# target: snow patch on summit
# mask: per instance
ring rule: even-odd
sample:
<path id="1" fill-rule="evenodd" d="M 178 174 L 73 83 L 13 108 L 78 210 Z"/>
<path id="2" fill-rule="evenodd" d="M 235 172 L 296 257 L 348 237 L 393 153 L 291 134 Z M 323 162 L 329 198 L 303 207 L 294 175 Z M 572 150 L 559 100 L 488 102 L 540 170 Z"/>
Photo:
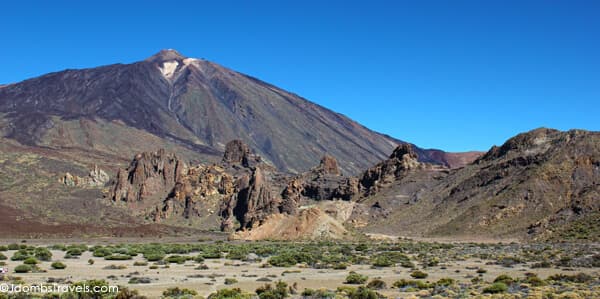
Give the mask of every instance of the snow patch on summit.
<path id="1" fill-rule="evenodd" d="M 174 74 L 179 64 L 177 61 L 167 61 L 169 62 L 164 62 L 162 65 L 162 67 L 159 67 L 159 69 L 165 78 L 170 79 Z"/>
<path id="2" fill-rule="evenodd" d="M 198 59 L 194 58 L 187 58 L 183 60 L 183 62 L 186 66 L 192 64 L 193 64 L 197 65 L 199 61 Z"/>

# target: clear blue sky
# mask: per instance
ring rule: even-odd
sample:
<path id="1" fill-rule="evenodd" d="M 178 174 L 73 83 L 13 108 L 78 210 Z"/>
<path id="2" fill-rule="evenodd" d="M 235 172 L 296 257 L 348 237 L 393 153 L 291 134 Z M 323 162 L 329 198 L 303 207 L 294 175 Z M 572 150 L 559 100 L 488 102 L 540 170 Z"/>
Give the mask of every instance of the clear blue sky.
<path id="1" fill-rule="evenodd" d="M 83 68 L 119 62 L 127 63 L 141 60 L 164 48 L 175 48 L 186 56 L 204 58 L 267 81 L 350 117 L 375 130 L 430 148 L 439 148 L 451 151 L 484 150 L 520 132 L 543 126 L 561 129 L 580 128 L 600 131 L 600 1 L 594 1 L 242 1 L 21 1 L 5 1 L 0 10 L 0 25 L 2 37 L 0 83 L 9 83 L 67 68 Z"/>

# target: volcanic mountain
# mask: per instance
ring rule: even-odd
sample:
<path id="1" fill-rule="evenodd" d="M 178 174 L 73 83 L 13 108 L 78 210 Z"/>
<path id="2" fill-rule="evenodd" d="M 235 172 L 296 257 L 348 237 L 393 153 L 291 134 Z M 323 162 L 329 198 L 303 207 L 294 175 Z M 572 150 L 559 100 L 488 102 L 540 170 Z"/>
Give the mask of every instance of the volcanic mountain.
<path id="1" fill-rule="evenodd" d="M 345 173 L 354 174 L 384 158 L 398 144 L 403 142 L 368 129 L 348 118 L 267 83 L 205 60 L 184 57 L 175 50 L 164 50 L 145 60 L 130 64 L 116 64 L 91 69 L 67 70 L 0 87 L 0 117 L 5 124 L 2 129 L 4 135 L 24 145 L 65 149 L 91 150 L 126 158 L 140 151 L 155 151 L 159 146 L 189 159 L 214 161 L 220 157 L 227 142 L 236 139 L 242 140 L 267 161 L 283 172 L 301 172 L 318 162 L 324 153 L 334 156 Z M 428 151 L 416 148 L 422 160 L 452 166 L 461 166 L 475 158 L 469 154 L 465 162 L 437 150 Z"/>

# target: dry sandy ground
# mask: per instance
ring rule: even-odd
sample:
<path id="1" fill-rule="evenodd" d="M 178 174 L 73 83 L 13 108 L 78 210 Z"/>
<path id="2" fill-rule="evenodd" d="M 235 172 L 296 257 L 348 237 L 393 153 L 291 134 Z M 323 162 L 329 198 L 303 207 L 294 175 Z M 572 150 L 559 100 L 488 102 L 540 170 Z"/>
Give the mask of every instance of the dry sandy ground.
<path id="1" fill-rule="evenodd" d="M 10 274 L 21 277 L 29 284 L 45 283 L 49 278 L 65 278 L 72 281 L 95 279 L 105 279 L 112 284 L 126 286 L 139 291 L 150 298 L 159 298 L 165 289 L 175 286 L 197 290 L 199 295 L 206 296 L 220 288 L 237 287 L 253 292 L 256 288 L 264 284 L 256 279 L 268 277 L 274 282 L 282 280 L 291 285 L 297 283 L 300 291 L 306 288 L 325 288 L 334 289 L 342 285 L 349 271 L 355 271 L 373 278 L 382 278 L 390 287 L 393 282 L 402 278 L 410 279 L 410 269 L 395 267 L 374 269 L 367 265 L 355 265 L 346 270 L 316 269 L 298 267 L 284 268 L 261 268 L 261 263 L 248 263 L 223 259 L 205 260 L 208 270 L 197 270 L 198 263 L 191 261 L 181 265 L 171 263 L 169 269 L 159 265 L 159 269 L 152 270 L 147 266 L 133 266 L 134 261 L 144 261 L 140 255 L 129 261 L 109 261 L 93 257 L 91 252 L 86 252 L 78 259 L 63 259 L 64 251 L 52 251 L 54 260 L 60 260 L 68 266 L 66 270 L 52 270 L 49 262 L 43 262 L 40 266 L 46 273 Z M 494 265 L 485 265 L 486 261 L 476 260 L 468 260 L 444 264 L 448 268 L 444 270 L 438 266 L 424 270 L 430 275 L 426 280 L 435 281 L 443 277 L 448 277 L 467 282 L 473 277 L 477 276 L 475 268 L 481 267 L 489 271 L 482 276 L 485 280 L 490 281 L 501 274 L 508 274 L 514 277 L 523 277 L 525 272 L 536 272 L 543 278 L 566 270 L 556 269 L 532 269 L 521 266 L 510 268 Z M 152 282 L 148 284 L 129 284 L 129 275 L 135 272 L 140 273 L 131 276 L 151 278 Z M 583 272 L 596 276 L 600 274 L 598 269 L 584 269 L 569 269 L 568 274 Z M 385 295 L 396 298 L 406 297 L 408 293 L 400 293 L 393 289 L 380 291 Z M 110 265 L 125 265 L 127 269 L 117 270 L 103 269 Z M 240 282 L 228 286 L 224 284 L 225 278 L 234 278 Z M 6 260 L 11 271 L 21 262 Z M 7 251 L 5 255 L 10 258 L 15 251 Z M 95 259 L 94 265 L 88 265 L 88 259 Z M 297 273 L 283 273 L 286 271 L 300 271 Z M 113 275 L 115 279 L 107 279 Z"/>

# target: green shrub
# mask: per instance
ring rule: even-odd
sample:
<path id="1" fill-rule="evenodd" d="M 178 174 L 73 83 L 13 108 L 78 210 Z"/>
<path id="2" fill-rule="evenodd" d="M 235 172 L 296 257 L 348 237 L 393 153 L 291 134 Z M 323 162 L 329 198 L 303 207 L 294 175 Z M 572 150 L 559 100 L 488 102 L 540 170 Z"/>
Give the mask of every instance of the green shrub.
<path id="1" fill-rule="evenodd" d="M 32 271 L 32 267 L 30 265 L 26 264 L 21 264 L 23 265 L 19 265 L 14 268 L 15 273 L 28 273 Z"/>
<path id="2" fill-rule="evenodd" d="M 170 298 L 168 297 L 175 298 L 184 297 L 189 296 L 187 297 L 192 297 L 197 295 L 197 292 L 193 290 L 187 289 L 181 289 L 177 287 L 172 287 L 174 288 L 169 288 L 163 292 L 163 297 L 165 297 Z"/>
<path id="3" fill-rule="evenodd" d="M 89 259 L 88 262 L 89 265 L 92 265 L 96 262 L 92 259 Z"/>
<path id="4" fill-rule="evenodd" d="M 105 260 L 129 260 L 133 258 L 129 255 L 121 254 L 113 254 L 104 257 Z"/>
<path id="5" fill-rule="evenodd" d="M 440 278 L 435 284 L 438 286 L 449 286 L 455 283 L 455 280 L 451 278 Z"/>
<path id="6" fill-rule="evenodd" d="M 410 276 L 416 279 L 423 279 L 428 277 L 428 274 L 422 271 L 416 270 L 411 273 Z"/>
<path id="7" fill-rule="evenodd" d="M 288 295 L 288 287 L 287 283 L 280 281 L 276 283 L 275 287 L 272 287 L 271 284 L 267 284 L 262 287 L 260 287 L 256 290 L 256 294 L 258 295 L 260 299 L 282 299 L 287 297 Z"/>
<path id="8" fill-rule="evenodd" d="M 543 280 L 538 277 L 535 273 L 526 273 L 526 277 L 524 281 L 524 282 L 529 284 L 535 287 L 538 287 L 547 285 L 547 283 Z"/>
<path id="9" fill-rule="evenodd" d="M 8 247 L 3 245 L 1 245 L 0 248 L 0 252 L 3 251 L 8 251 Z"/>
<path id="10" fill-rule="evenodd" d="M 8 247 L 8 250 L 19 250 L 20 248 L 18 244 L 14 243 L 13 243 L 11 244 L 10 244 L 6 247 Z"/>
<path id="11" fill-rule="evenodd" d="M 218 250 L 208 250 L 204 251 L 204 249 L 200 254 L 203 258 L 208 259 L 218 259 L 222 257 L 222 255 L 220 251 Z"/>
<path id="12" fill-rule="evenodd" d="M 226 278 L 224 282 L 226 286 L 227 285 L 230 285 L 238 283 L 238 281 L 236 279 L 232 278 Z"/>
<path id="13" fill-rule="evenodd" d="M 35 265 L 39 263 L 39 262 L 36 258 L 32 257 L 30 257 L 28 258 L 23 261 L 25 263 L 23 264 L 31 265 Z"/>
<path id="14" fill-rule="evenodd" d="M 52 268 L 55 269 L 59 270 L 64 269 L 67 267 L 64 263 L 60 262 L 53 262 L 51 265 Z"/>
<path id="15" fill-rule="evenodd" d="M 503 274 L 495 278 L 493 282 L 496 283 L 500 282 L 505 284 L 506 285 L 510 285 L 516 282 L 515 281 L 512 277 L 511 277 L 505 274 Z"/>
<path id="16" fill-rule="evenodd" d="M 190 257 L 177 255 L 173 255 L 168 257 L 165 259 L 166 262 L 171 263 L 184 264 L 189 258 Z"/>
<path id="17" fill-rule="evenodd" d="M 379 257 L 374 258 L 372 262 L 372 265 L 376 267 L 389 267 L 394 265 L 394 264 L 390 258 L 383 256 L 377 256 Z"/>
<path id="18" fill-rule="evenodd" d="M 67 250 L 66 255 L 75 256 L 81 256 L 82 254 L 82 250 L 79 248 L 72 248 Z"/>
<path id="19" fill-rule="evenodd" d="M 393 287 L 401 289 L 409 288 L 424 289 L 428 289 L 433 287 L 433 285 L 423 281 L 413 280 L 409 280 L 401 279 L 401 280 L 394 282 Z"/>
<path id="20" fill-rule="evenodd" d="M 305 251 L 298 250 L 300 251 L 285 252 L 271 257 L 268 262 L 273 266 L 278 267 L 289 267 L 293 266 L 297 264 L 304 263 L 311 265 L 315 264 L 317 261 L 315 257 L 312 253 Z"/>
<path id="21" fill-rule="evenodd" d="M 318 290 L 307 288 L 308 289 L 304 289 L 304 290 L 301 294 L 303 298 L 322 299 L 332 299 L 336 297 L 336 293 L 326 290 L 322 289 Z"/>
<path id="22" fill-rule="evenodd" d="M 194 262 L 199 263 L 200 263 L 204 262 L 205 258 L 200 255 L 196 255 L 198 256 L 194 257 Z"/>
<path id="23" fill-rule="evenodd" d="M 249 294 L 245 293 L 243 293 L 241 289 L 237 288 L 233 288 L 235 289 L 223 289 L 219 290 L 215 293 L 210 294 L 207 298 L 208 299 L 249 299 L 253 297 Z"/>
<path id="24" fill-rule="evenodd" d="M 386 284 L 383 280 L 379 279 L 374 279 L 367 284 L 367 288 L 375 290 L 379 290 L 384 289 L 388 286 Z"/>
<path id="25" fill-rule="evenodd" d="M 11 258 L 12 261 L 21 261 L 25 260 L 31 256 L 27 251 L 23 250 L 19 250 L 15 252 Z"/>
<path id="26" fill-rule="evenodd" d="M 353 271 L 352 270 L 346 278 L 345 283 L 348 284 L 361 284 L 365 283 L 368 279 L 368 276 L 364 275 L 362 275 Z"/>
<path id="27" fill-rule="evenodd" d="M 103 257 L 108 256 L 112 254 L 112 251 L 109 249 L 105 247 L 101 247 L 94 250 L 93 255 L 95 257 Z"/>
<path id="28" fill-rule="evenodd" d="M 507 291 L 508 290 L 508 286 L 504 283 L 500 282 L 497 282 L 483 289 L 483 293 L 492 294 L 502 293 Z"/>
<path id="29" fill-rule="evenodd" d="M 163 260 L 165 256 L 165 253 L 161 252 L 149 252 L 151 253 L 146 253 L 145 252 L 144 257 L 147 261 L 152 262 Z"/>
<path id="30" fill-rule="evenodd" d="M 42 261 L 50 261 L 52 258 L 52 254 L 48 249 L 41 247 L 39 247 L 34 250 L 34 257 Z"/>
<path id="31" fill-rule="evenodd" d="M 0 260 L 7 260 L 7 258 L 4 254 L 0 253 Z"/>
<path id="32" fill-rule="evenodd" d="M 348 293 L 348 298 L 351 299 L 376 299 L 385 298 L 385 297 L 374 291 L 366 287 L 362 286 L 361 286 L 356 289 L 350 290 Z"/>

